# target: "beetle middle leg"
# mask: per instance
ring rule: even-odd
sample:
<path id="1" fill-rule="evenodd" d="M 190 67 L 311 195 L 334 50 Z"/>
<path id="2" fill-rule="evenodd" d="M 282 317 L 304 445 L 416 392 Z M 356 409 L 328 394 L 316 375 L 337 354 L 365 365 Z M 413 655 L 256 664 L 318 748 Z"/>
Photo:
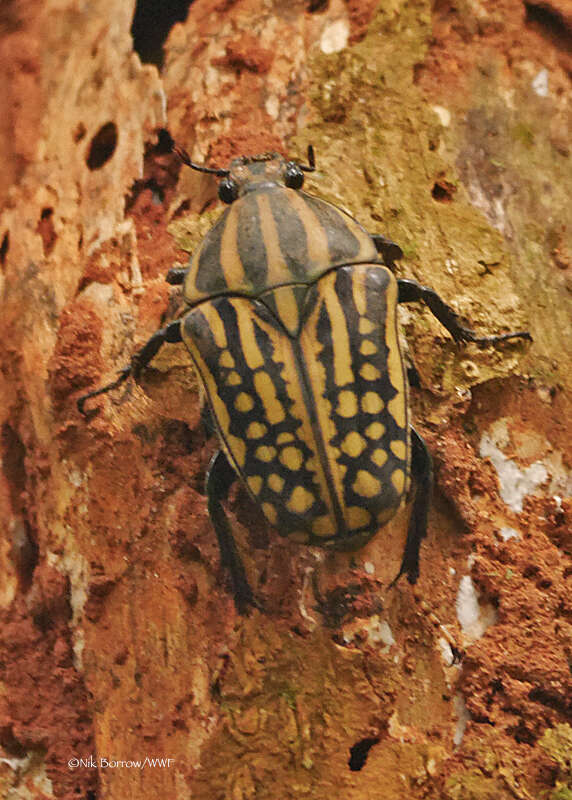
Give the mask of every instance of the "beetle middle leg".
<path id="1" fill-rule="evenodd" d="M 251 606 L 258 606 L 248 581 L 244 567 L 241 559 L 225 512 L 222 503 L 227 497 L 230 489 L 237 477 L 224 452 L 221 450 L 214 454 L 209 466 L 206 479 L 206 487 L 209 514 L 217 535 L 222 566 L 230 572 L 236 609 L 241 614 L 246 614 Z"/>
<path id="2" fill-rule="evenodd" d="M 380 234 L 371 234 L 371 237 L 378 252 L 383 257 L 384 265 L 391 267 L 394 265 L 395 260 L 400 260 L 403 256 L 403 252 L 400 246 L 391 240 Z"/>
<path id="3" fill-rule="evenodd" d="M 433 483 L 433 476 L 432 459 L 424 441 L 411 425 L 411 471 L 412 479 L 415 485 L 415 494 L 403 557 L 399 573 L 391 584 L 395 584 L 401 576 L 406 573 L 409 583 L 415 584 L 419 575 L 419 555 L 421 542 L 427 532 L 427 521 Z"/>
<path id="4" fill-rule="evenodd" d="M 480 337 L 472 330 L 464 327 L 460 324 L 458 316 L 452 308 L 446 304 L 434 290 L 409 279 L 398 279 L 398 303 L 404 303 L 418 301 L 423 301 L 434 315 L 449 332 L 456 342 L 474 342 L 478 344 L 495 344 L 501 341 L 518 338 L 526 339 L 532 342 L 532 337 L 528 331 L 522 331 L 490 336 Z"/>
<path id="5" fill-rule="evenodd" d="M 176 320 L 153 334 L 141 349 L 132 356 L 130 364 L 121 370 L 118 379 L 98 389 L 85 394 L 77 400 L 77 407 L 81 414 L 86 415 L 85 402 L 90 399 L 118 388 L 131 376 L 137 380 L 143 370 L 152 360 L 164 343 L 182 343 L 180 320 Z"/>
<path id="6" fill-rule="evenodd" d="M 184 283 L 186 277 L 188 272 L 188 268 L 174 268 L 169 269 L 167 273 L 165 278 L 166 282 L 172 285 L 180 285 Z"/>

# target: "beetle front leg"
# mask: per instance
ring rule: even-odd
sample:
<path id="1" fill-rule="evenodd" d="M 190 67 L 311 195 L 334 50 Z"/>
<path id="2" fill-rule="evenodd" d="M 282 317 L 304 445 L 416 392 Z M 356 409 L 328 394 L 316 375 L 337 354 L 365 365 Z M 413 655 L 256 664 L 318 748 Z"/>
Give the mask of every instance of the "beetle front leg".
<path id="1" fill-rule="evenodd" d="M 86 415 L 85 404 L 87 400 L 118 388 L 131 376 L 137 381 L 142 371 L 152 360 L 164 343 L 182 343 L 180 320 L 176 320 L 153 334 L 143 347 L 132 356 L 130 364 L 121 370 L 118 379 L 98 389 L 85 394 L 77 400 L 77 407 L 81 414 Z"/>
<path id="2" fill-rule="evenodd" d="M 258 605 L 248 581 L 244 567 L 241 559 L 225 512 L 222 503 L 227 497 L 230 489 L 237 477 L 224 452 L 220 450 L 214 455 L 209 465 L 206 480 L 206 490 L 208 501 L 208 511 L 217 536 L 221 558 L 222 566 L 230 572 L 236 610 L 242 615 L 248 613 L 250 607 Z"/>
<path id="3" fill-rule="evenodd" d="M 480 337 L 472 330 L 464 327 L 460 324 L 458 316 L 452 308 L 445 303 L 433 289 L 421 285 L 415 281 L 407 279 L 398 279 L 398 303 L 404 303 L 418 301 L 423 301 L 434 315 L 449 332 L 456 342 L 474 342 L 478 344 L 495 344 L 501 341 L 518 338 L 526 339 L 532 342 L 532 337 L 528 331 L 522 331 L 490 336 Z"/>
<path id="4" fill-rule="evenodd" d="M 423 439 L 411 425 L 411 473 L 413 482 L 415 486 L 415 494 L 401 566 L 398 574 L 391 585 L 395 584 L 402 574 L 406 574 L 410 584 L 415 584 L 419 575 L 419 556 L 421 541 L 426 535 L 428 514 L 433 484 L 433 475 L 432 458 Z"/>

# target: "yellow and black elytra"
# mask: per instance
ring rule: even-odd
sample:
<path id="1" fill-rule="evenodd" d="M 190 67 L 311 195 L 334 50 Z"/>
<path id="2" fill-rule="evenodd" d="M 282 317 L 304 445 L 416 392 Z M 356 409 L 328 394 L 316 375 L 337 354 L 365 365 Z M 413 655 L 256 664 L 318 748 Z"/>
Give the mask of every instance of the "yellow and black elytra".
<path id="1" fill-rule="evenodd" d="M 221 176 L 218 195 L 229 207 L 206 236 L 186 269 L 171 269 L 166 278 L 172 284 L 183 284 L 188 312 L 153 335 L 114 382 L 79 399 L 81 412 L 86 400 L 117 387 L 131 375 L 136 378 L 165 342 L 183 342 L 191 354 L 222 448 L 212 459 L 207 477 L 208 508 L 219 540 L 222 562 L 231 572 L 237 608 L 244 612 L 254 601 L 222 504 L 234 479 L 239 476 L 267 519 L 282 534 L 302 543 L 338 549 L 355 549 L 370 539 L 395 513 L 409 493 L 411 478 L 416 486 L 401 570 L 413 584 L 419 575 L 419 547 L 425 534 L 432 483 L 431 459 L 423 441 L 408 422 L 407 377 L 398 343 L 396 311 L 399 302 L 424 301 L 455 340 L 491 344 L 511 338 L 531 338 L 526 331 L 480 338 L 460 324 L 454 311 L 432 290 L 410 280 L 397 280 L 388 268 L 403 254 L 399 246 L 382 236 L 368 234 L 352 217 L 329 203 L 301 191 L 305 171 L 315 170 L 312 147 L 308 152 L 309 165 L 302 165 L 272 153 L 234 160 L 227 171 L 194 165 L 184 150 L 174 149 L 189 167 Z"/>

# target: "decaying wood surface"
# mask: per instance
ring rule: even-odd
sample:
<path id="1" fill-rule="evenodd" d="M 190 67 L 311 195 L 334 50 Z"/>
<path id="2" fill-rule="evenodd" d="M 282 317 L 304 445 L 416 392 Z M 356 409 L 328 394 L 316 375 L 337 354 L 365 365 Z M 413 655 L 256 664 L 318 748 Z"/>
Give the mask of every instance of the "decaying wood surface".
<path id="1" fill-rule="evenodd" d="M 296 2 L 195 0 L 185 21 L 170 30 L 161 69 L 141 64 L 130 35 L 134 1 L 12 0 L 0 9 L 0 204 L 2 478 L 0 482 L 0 796 L 10 798 L 189 798 L 237 800 L 272 798 L 429 798 L 451 800 L 572 797 L 572 544 L 571 469 L 572 310 L 570 129 L 572 114 L 572 17 L 568 0 L 477 2 Z M 228 504 L 251 581 L 265 609 L 238 618 L 224 578 L 203 492 L 204 472 L 216 444 L 204 435 L 197 388 L 184 351 L 167 345 L 137 386 L 92 402 L 98 413 L 84 421 L 75 408 L 80 394 L 111 379 L 155 329 L 181 311 L 177 293 L 162 280 L 168 268 L 183 263 L 219 213 L 213 178 L 183 170 L 166 145 L 166 130 L 200 162 L 223 167 L 234 155 L 275 149 L 303 159 L 309 142 L 317 149 L 318 171 L 306 180 L 310 190 L 350 211 L 369 230 L 390 236 L 405 249 L 398 273 L 431 285 L 483 334 L 529 328 L 535 343 L 508 343 L 500 348 L 456 347 L 425 310 L 407 307 L 400 318 L 422 383 L 410 393 L 414 419 L 433 452 L 437 481 L 419 583 L 388 588 L 399 564 L 407 520 L 406 508 L 358 554 L 328 555 L 283 541 L 265 525 L 242 490 Z M 453 664 L 451 641 L 463 655 Z"/>

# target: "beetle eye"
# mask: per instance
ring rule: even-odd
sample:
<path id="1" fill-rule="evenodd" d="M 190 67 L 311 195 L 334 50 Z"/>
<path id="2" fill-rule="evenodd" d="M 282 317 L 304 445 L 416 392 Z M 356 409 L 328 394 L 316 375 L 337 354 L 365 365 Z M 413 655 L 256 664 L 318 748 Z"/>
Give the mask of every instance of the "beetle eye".
<path id="1" fill-rule="evenodd" d="M 218 194 L 221 201 L 226 204 L 230 204 L 236 200 L 238 196 L 238 185 L 231 177 L 226 177 L 219 183 Z"/>
<path id="2" fill-rule="evenodd" d="M 294 162 L 288 162 L 286 166 L 285 175 L 285 185 L 290 188 L 299 189 L 302 187 L 304 180 L 304 175 L 302 170 L 298 164 Z"/>

